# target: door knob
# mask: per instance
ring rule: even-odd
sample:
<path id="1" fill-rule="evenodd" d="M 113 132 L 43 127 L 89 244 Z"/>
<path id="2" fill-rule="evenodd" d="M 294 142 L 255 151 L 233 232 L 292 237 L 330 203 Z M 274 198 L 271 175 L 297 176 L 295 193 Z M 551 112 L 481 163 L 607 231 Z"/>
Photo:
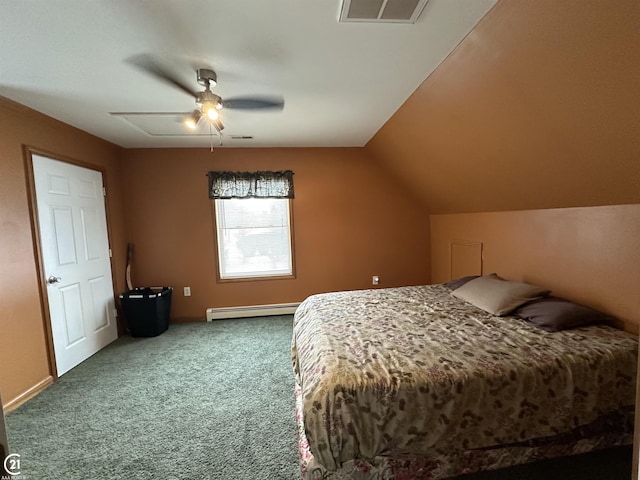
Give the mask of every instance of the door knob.
<path id="1" fill-rule="evenodd" d="M 51 285 L 59 282 L 62 280 L 61 277 L 51 276 L 47 279 L 47 283 Z"/>

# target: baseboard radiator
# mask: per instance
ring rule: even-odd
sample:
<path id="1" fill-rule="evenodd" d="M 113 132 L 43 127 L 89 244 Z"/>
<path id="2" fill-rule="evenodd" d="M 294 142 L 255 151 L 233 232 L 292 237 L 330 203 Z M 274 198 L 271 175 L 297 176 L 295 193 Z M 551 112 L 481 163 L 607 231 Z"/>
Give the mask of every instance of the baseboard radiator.
<path id="1" fill-rule="evenodd" d="M 206 311 L 206 320 L 209 322 L 218 319 L 222 319 L 248 317 L 267 316 L 293 314 L 300 303 L 289 303 L 287 304 L 259 305 L 255 306 L 230 307 L 214 308 L 208 308 Z"/>

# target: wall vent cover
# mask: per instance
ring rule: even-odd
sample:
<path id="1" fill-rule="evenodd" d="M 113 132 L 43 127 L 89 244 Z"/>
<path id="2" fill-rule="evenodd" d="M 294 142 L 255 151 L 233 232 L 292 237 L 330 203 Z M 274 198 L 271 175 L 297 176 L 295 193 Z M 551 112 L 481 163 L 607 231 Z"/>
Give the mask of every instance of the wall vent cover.
<path id="1" fill-rule="evenodd" d="M 339 22 L 362 22 L 385 23 L 415 23 L 426 4 L 428 0 L 343 0 Z"/>

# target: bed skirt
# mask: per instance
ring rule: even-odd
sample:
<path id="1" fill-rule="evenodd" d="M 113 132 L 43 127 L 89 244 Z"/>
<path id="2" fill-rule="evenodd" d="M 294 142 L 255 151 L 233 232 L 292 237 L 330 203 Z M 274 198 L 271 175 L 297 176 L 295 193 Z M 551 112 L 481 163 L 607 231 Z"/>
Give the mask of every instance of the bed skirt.
<path id="1" fill-rule="evenodd" d="M 301 474 L 302 480 L 347 480 L 439 480 L 480 471 L 493 470 L 526 463 L 589 452 L 603 449 L 633 444 L 634 411 L 630 409 L 615 415 L 600 419 L 592 424 L 560 436 L 530 441 L 525 443 L 485 449 L 446 452 L 435 450 L 428 456 L 406 456 L 402 458 L 379 456 L 369 460 L 357 459 L 346 462 L 336 471 L 329 471 L 317 462 L 310 451 L 304 428 L 301 392 L 300 386 L 296 384 L 295 395 Z"/>

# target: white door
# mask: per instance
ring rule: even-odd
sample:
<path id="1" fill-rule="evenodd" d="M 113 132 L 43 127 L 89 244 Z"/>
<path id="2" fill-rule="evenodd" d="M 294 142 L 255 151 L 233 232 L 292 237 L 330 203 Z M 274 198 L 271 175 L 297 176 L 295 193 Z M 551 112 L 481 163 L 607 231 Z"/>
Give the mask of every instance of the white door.
<path id="1" fill-rule="evenodd" d="M 57 371 L 60 376 L 116 339 L 117 330 L 104 198 L 102 176 L 100 172 L 33 154 L 33 164 L 41 247 L 48 299 Z"/>

